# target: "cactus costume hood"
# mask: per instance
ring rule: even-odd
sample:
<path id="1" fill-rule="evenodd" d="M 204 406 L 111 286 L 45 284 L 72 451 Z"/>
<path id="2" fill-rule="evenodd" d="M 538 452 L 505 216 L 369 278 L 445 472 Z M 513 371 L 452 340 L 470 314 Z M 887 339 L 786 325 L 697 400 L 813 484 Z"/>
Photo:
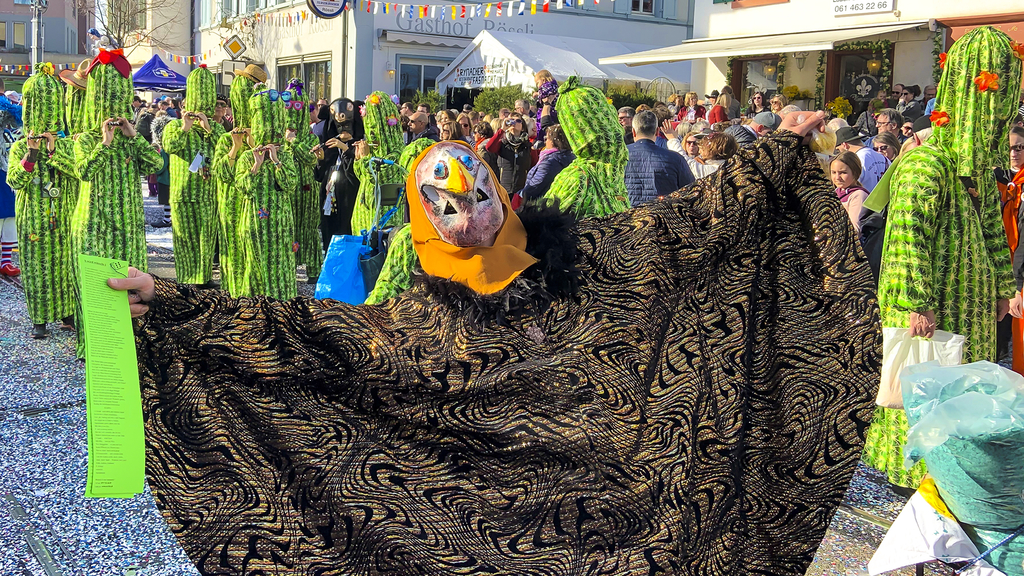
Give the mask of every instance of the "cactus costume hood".
<path id="1" fill-rule="evenodd" d="M 783 131 L 743 150 L 717 173 L 659 202 L 602 218 L 576 221 L 550 206 L 529 206 L 516 218 L 490 171 L 458 144 L 440 143 L 421 153 L 411 169 L 409 205 L 417 248 L 444 243 L 449 251 L 509 248 L 521 261 L 507 287 L 483 295 L 470 278 L 433 268 L 435 254 L 419 253 L 428 273 L 411 289 L 380 305 L 360 306 L 309 299 L 230 299 L 227 294 L 156 280 L 156 298 L 136 331 L 146 419 L 148 483 L 171 529 L 202 574 L 438 575 L 443 574 L 571 575 L 724 574 L 803 575 L 855 470 L 878 384 L 881 342 L 871 276 L 845 212 L 800 137 Z M 477 301 L 489 301 L 502 319 L 471 314 Z M 526 286 L 537 296 L 520 305 L 514 295 Z"/>
<path id="2" fill-rule="evenodd" d="M 60 83 L 53 74 L 54 68 L 52 63 L 47 62 L 36 64 L 35 73 L 24 83 L 22 104 L 23 108 L 23 128 L 26 133 L 40 134 L 44 132 L 49 132 L 55 134 L 64 130 L 63 113 L 63 93 Z"/>

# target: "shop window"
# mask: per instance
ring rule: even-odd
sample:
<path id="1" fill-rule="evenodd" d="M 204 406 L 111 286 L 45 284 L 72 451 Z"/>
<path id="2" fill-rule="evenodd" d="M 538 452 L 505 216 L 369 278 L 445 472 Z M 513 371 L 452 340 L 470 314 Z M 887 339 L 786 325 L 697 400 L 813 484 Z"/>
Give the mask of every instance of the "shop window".
<path id="1" fill-rule="evenodd" d="M 14 22 L 13 47 L 16 50 L 27 50 L 26 35 L 26 23 L 22 22 Z"/>
<path id="2" fill-rule="evenodd" d="M 7 47 L 7 23 L 3 21 L 0 21 L 0 50 L 5 50 Z"/>
<path id="3" fill-rule="evenodd" d="M 277 86 L 279 90 L 284 90 L 292 78 L 302 78 L 302 71 L 301 64 L 293 64 L 289 65 L 277 65 Z"/>
<path id="4" fill-rule="evenodd" d="M 313 102 L 321 98 L 331 101 L 330 93 L 332 66 L 331 61 L 320 61 L 301 64 L 277 65 L 277 85 L 279 90 L 284 90 L 292 78 L 299 78 L 304 84 L 304 101 Z"/>
<path id="5" fill-rule="evenodd" d="M 654 13 L 654 0 L 632 0 L 632 12 L 637 13 L 653 15 Z"/>
<path id="6" fill-rule="evenodd" d="M 413 95 L 417 91 L 425 92 L 436 89 L 436 79 L 444 69 L 444 66 L 437 65 L 401 62 L 399 69 L 399 95 L 402 102 L 411 100 Z"/>
<path id="7" fill-rule="evenodd" d="M 330 91 L 331 86 L 332 64 L 331 60 L 318 62 L 305 63 L 304 68 L 305 76 L 304 85 L 307 101 L 314 101 L 321 98 L 331 102 Z"/>
<path id="8" fill-rule="evenodd" d="M 779 60 L 777 56 L 772 56 L 753 59 L 737 59 L 733 61 L 733 90 L 740 100 L 741 108 L 745 109 L 752 96 L 755 92 L 763 92 L 766 96 L 765 105 L 770 97 L 780 90 L 778 83 L 778 66 Z"/>
<path id="9" fill-rule="evenodd" d="M 877 95 L 883 83 L 891 83 L 891 78 L 882 78 L 882 54 L 860 50 L 858 51 L 835 51 L 829 54 L 826 63 L 826 81 L 825 98 L 827 103 L 842 95 L 850 102 L 853 112 L 847 119 L 852 125 L 868 107 L 870 103 Z M 892 59 L 891 52 L 888 56 L 890 63 Z M 886 91 L 885 98 L 890 96 Z"/>

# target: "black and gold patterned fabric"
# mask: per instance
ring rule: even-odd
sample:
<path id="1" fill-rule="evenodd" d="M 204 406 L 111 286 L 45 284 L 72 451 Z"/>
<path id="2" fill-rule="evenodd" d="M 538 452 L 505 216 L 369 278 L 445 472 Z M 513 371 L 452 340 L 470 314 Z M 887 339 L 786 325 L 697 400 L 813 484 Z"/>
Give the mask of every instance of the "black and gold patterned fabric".
<path id="1" fill-rule="evenodd" d="M 402 575 L 497 574 L 520 575 L 803 575 L 853 474 L 871 417 L 880 369 L 880 330 L 871 274 L 846 215 L 809 150 L 788 132 L 744 150 L 717 173 L 658 203 L 575 225 L 580 283 L 574 295 L 557 298 L 537 314 L 510 315 L 506 324 L 473 324 L 449 301 L 438 298 L 421 284 L 378 306 L 358 306 L 308 299 L 231 299 L 228 295 L 158 280 L 156 300 L 137 332 L 145 404 L 148 482 L 168 524 L 202 574 Z"/>

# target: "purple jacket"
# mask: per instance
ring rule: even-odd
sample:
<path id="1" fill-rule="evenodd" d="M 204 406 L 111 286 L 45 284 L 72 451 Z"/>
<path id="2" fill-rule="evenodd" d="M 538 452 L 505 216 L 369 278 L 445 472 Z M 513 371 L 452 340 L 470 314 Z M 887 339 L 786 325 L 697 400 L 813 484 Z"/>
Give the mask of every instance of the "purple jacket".
<path id="1" fill-rule="evenodd" d="M 542 151 L 538 163 L 528 172 L 525 186 L 521 191 L 522 199 L 526 201 L 542 197 L 550 188 L 556 176 L 575 159 L 575 155 L 569 150 L 555 150 L 550 152 Z"/>

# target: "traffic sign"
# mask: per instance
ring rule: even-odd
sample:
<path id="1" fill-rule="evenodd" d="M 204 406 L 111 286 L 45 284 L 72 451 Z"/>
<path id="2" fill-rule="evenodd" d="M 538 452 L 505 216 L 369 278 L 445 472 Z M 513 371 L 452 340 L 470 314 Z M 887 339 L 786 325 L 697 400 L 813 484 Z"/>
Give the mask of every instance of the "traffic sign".
<path id="1" fill-rule="evenodd" d="M 247 47 L 237 35 L 234 35 L 227 39 L 222 45 L 225 51 L 233 60 L 237 60 L 247 49 Z"/>

